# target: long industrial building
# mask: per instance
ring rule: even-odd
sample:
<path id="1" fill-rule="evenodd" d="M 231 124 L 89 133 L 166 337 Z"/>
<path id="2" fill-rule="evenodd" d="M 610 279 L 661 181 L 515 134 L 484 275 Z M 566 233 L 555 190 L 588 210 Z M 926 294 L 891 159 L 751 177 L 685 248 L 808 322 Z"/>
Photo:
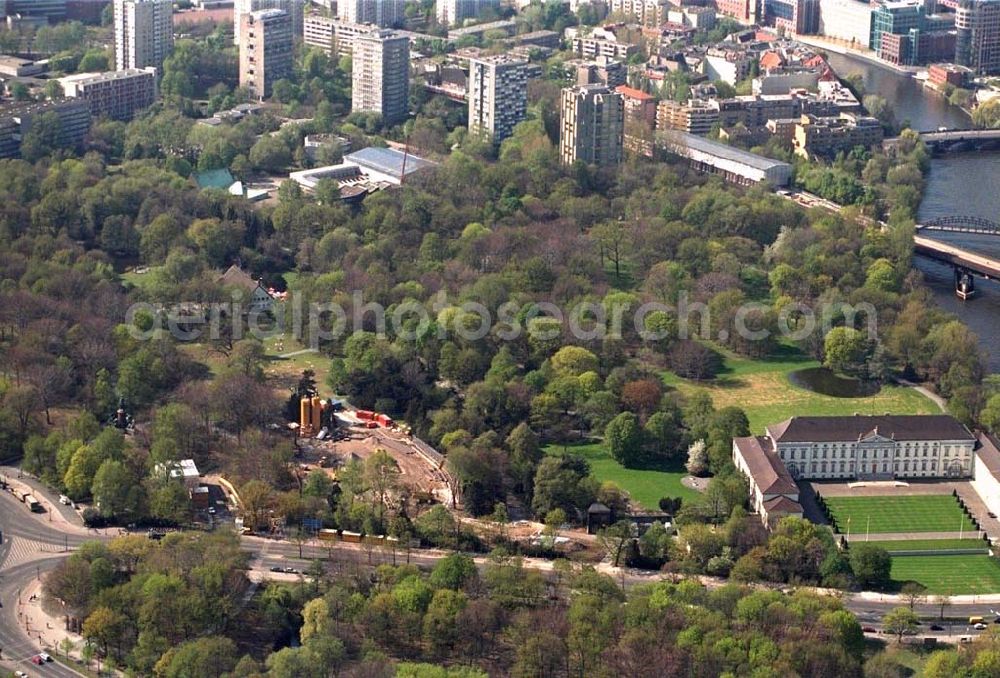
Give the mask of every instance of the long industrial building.
<path id="1" fill-rule="evenodd" d="M 657 141 L 658 146 L 670 153 L 687 159 L 696 170 L 721 176 L 727 181 L 742 186 L 749 186 L 766 181 L 774 186 L 786 186 L 790 180 L 792 167 L 787 163 L 768 158 L 685 132 L 669 130 L 661 133 Z"/>

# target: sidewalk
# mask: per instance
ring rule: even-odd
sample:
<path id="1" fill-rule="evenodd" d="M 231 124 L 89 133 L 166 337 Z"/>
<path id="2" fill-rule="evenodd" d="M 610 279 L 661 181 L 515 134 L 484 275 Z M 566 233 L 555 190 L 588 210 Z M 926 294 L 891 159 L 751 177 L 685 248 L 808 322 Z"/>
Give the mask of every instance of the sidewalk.
<path id="1" fill-rule="evenodd" d="M 42 583 L 37 579 L 33 579 L 21 593 L 18 609 L 18 617 L 30 639 L 44 651 L 54 656 L 65 657 L 63 641 L 68 638 L 75 648 L 70 651 L 70 656 L 75 659 L 80 659 L 80 650 L 84 644 L 81 636 L 67 631 L 63 617 L 51 614 L 44 610 L 42 603 Z"/>

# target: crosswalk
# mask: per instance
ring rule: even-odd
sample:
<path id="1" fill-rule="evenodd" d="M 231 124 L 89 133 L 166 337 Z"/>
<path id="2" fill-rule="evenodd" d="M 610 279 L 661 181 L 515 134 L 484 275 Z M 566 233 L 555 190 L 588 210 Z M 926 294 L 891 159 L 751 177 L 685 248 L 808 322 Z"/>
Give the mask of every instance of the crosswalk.
<path id="1" fill-rule="evenodd" d="M 0 563 L 0 572 L 35 559 L 41 553 L 57 553 L 60 549 L 54 545 L 19 537 L 10 537 L 5 556 Z"/>

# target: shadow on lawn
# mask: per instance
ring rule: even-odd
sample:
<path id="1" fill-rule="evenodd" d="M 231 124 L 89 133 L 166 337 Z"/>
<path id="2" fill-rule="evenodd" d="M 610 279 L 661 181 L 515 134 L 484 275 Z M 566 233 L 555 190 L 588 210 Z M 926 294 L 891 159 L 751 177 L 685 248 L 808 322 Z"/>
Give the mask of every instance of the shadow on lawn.
<path id="1" fill-rule="evenodd" d="M 552 449 L 561 454 L 575 454 L 589 461 L 606 460 L 616 461 L 599 440 L 592 440 L 585 442 L 570 442 L 553 444 Z M 630 471 L 653 471 L 669 473 L 687 473 L 682 459 L 672 462 L 663 462 L 624 467 Z"/>

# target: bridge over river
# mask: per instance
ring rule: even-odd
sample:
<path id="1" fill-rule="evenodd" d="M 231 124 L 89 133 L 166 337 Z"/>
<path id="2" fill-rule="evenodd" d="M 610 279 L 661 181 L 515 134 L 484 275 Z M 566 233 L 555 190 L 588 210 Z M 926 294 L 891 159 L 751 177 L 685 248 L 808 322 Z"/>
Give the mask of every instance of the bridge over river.
<path id="1" fill-rule="evenodd" d="M 928 232 L 945 232 L 1000 236 L 1000 225 L 982 217 L 961 216 L 952 216 L 929 220 L 917 226 L 917 233 L 914 237 L 914 253 L 952 266 L 955 274 L 955 292 L 962 299 L 970 298 L 975 292 L 975 277 L 1000 281 L 1000 259 L 980 254 L 924 236 Z"/>
<path id="2" fill-rule="evenodd" d="M 919 132 L 920 137 L 932 152 L 940 152 L 978 150 L 1000 147 L 1000 129 L 954 129 L 935 131 Z M 883 140 L 883 148 L 890 148 L 899 142 L 898 137 Z"/>

